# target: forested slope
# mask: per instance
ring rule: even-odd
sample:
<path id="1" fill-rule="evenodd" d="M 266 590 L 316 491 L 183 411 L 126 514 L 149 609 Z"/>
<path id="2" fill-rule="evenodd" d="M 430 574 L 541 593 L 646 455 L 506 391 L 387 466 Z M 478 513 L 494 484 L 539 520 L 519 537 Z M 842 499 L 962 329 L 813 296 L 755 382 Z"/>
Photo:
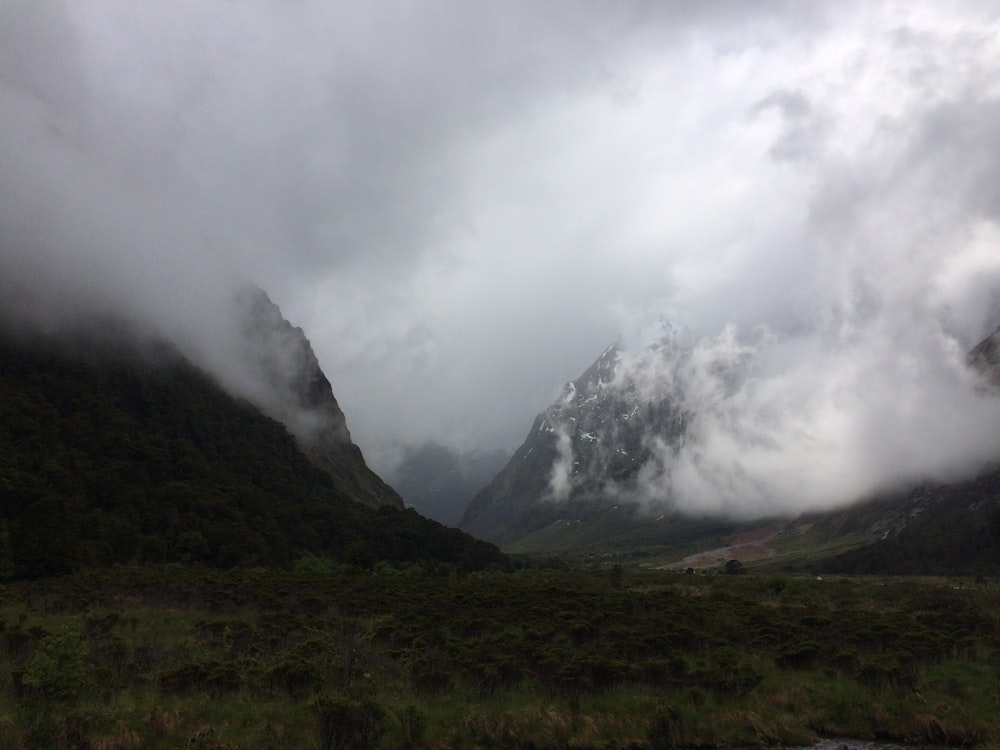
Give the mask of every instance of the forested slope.
<path id="1" fill-rule="evenodd" d="M 27 578 L 66 573 L 83 566 L 139 561 L 178 561 L 225 567 L 242 564 L 287 566 L 306 553 L 367 565 L 382 559 L 393 561 L 437 560 L 475 569 L 506 561 L 496 548 L 409 512 L 390 507 L 375 510 L 360 506 L 339 489 L 335 480 L 308 461 L 285 428 L 244 402 L 237 401 L 169 347 L 162 345 L 127 346 L 100 340 L 76 342 L 70 355 L 62 342 L 5 338 L 0 343 L 0 567 L 3 575 Z"/>
<path id="2" fill-rule="evenodd" d="M 992 468 L 969 480 L 921 487 L 903 496 L 874 502 L 839 513 L 831 513 L 818 524 L 843 535 L 858 531 L 875 536 L 872 543 L 842 554 L 824 563 L 823 569 L 832 572 L 913 575 L 936 574 L 961 575 L 1000 575 L 1000 468 Z"/>

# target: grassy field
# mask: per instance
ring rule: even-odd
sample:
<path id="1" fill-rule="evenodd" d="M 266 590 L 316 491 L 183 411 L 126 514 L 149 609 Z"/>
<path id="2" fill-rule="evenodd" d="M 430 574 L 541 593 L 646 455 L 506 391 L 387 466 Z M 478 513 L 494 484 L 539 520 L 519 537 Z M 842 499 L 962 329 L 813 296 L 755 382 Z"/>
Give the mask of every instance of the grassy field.
<path id="1" fill-rule="evenodd" d="M 927 745 L 1000 747 L 1000 592 L 995 582 L 936 579 L 811 578 L 782 575 L 703 576 L 659 571 L 610 570 L 459 574 L 450 569 L 378 566 L 367 574 L 314 561 L 309 570 L 218 572 L 179 566 L 118 568 L 0 587 L 0 748 L 86 748 L 94 750 L 137 748 L 313 748 L 345 750 L 440 748 L 620 748 L 807 744 L 820 736 L 849 736 Z"/>

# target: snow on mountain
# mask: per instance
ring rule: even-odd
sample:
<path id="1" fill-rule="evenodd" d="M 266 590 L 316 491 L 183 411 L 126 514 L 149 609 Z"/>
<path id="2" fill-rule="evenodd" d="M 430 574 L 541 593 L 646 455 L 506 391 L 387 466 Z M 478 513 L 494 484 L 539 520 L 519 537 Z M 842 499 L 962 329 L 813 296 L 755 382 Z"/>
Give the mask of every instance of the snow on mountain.
<path id="1" fill-rule="evenodd" d="M 671 373 L 683 359 L 683 351 L 670 329 L 664 329 L 665 334 L 638 355 L 626 353 L 617 344 L 608 347 L 578 379 L 566 383 L 552 405 L 537 417 L 528 436 L 506 467 L 474 498 L 463 517 L 461 528 L 492 541 L 508 541 L 549 523 L 567 513 L 585 513 L 636 494 L 642 468 L 651 460 L 651 445 L 663 450 L 676 450 L 682 442 L 687 418 L 683 408 L 683 397 Z"/>
<path id="2" fill-rule="evenodd" d="M 1000 456 L 994 444 L 1000 401 L 974 391 L 968 371 L 947 346 L 922 352 L 902 340 L 896 352 L 877 352 L 889 369 L 864 368 L 864 349 L 818 350 L 794 370 L 781 369 L 782 349 L 802 343 L 777 341 L 766 329 L 743 335 L 732 325 L 715 337 L 694 341 L 679 328 L 660 321 L 640 347 L 609 346 L 579 378 L 566 384 L 550 406 L 537 416 L 529 434 L 506 467 L 469 503 L 460 528 L 503 546 L 554 522 L 585 519 L 620 502 L 650 511 L 733 518 L 793 517 L 801 513 L 834 509 L 882 493 L 918 485 L 967 478 Z M 968 354 L 971 366 L 1000 389 L 1000 330 Z M 946 434 L 967 427 L 963 442 L 947 441 Z"/>

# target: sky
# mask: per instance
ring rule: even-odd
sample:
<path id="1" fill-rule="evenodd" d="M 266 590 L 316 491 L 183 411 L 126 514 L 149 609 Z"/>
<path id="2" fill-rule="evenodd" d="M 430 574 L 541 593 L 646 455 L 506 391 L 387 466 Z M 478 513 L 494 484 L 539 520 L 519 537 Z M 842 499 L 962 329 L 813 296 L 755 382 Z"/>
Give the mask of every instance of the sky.
<path id="1" fill-rule="evenodd" d="M 730 506 L 739 492 L 704 485 L 714 470 L 789 478 L 760 491 L 769 496 L 805 481 L 833 484 L 877 458 L 908 477 L 941 445 L 911 439 L 946 420 L 949 449 L 934 470 L 947 473 L 1000 449 L 993 412 L 971 399 L 957 363 L 1000 319 L 1000 2 L 818 2 L 450 1 L 189 0 L 142 4 L 126 0 L 5 0 L 0 7 L 0 290 L 5 308 L 49 327 L 107 306 L 128 312 L 184 341 L 191 355 L 221 369 L 226 336 L 220 311 L 237 283 L 256 282 L 310 339 L 358 442 L 377 471 L 390 470 L 402 445 L 430 440 L 465 449 L 516 448 L 539 413 L 613 341 L 637 348 L 652 320 L 675 320 L 708 353 L 751 347 L 754 369 L 745 389 L 710 403 L 687 478 L 691 496 Z M 779 446 L 754 459 L 730 428 L 769 425 L 752 443 Z M 871 486 L 847 481 L 847 489 L 815 494 L 826 504 Z"/>

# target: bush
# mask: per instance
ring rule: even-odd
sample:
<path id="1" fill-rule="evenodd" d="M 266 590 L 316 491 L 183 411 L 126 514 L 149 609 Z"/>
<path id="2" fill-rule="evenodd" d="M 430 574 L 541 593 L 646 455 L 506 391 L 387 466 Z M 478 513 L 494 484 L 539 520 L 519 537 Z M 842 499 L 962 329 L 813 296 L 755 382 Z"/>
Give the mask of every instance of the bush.
<path id="1" fill-rule="evenodd" d="M 723 572 L 728 575 L 740 575 L 746 572 L 745 568 L 740 560 L 730 559 L 724 566 Z"/>
<path id="2" fill-rule="evenodd" d="M 781 669 L 806 669 L 811 667 L 822 652 L 818 643 L 812 640 L 791 642 L 783 646 L 775 657 L 775 662 Z"/>
<path id="3" fill-rule="evenodd" d="M 647 732 L 647 742 L 650 750 L 675 750 L 681 723 L 681 715 L 676 709 L 668 708 L 659 710 Z"/>
<path id="4" fill-rule="evenodd" d="M 29 689 L 31 695 L 48 704 L 55 702 L 71 702 L 79 696 L 86 684 L 86 673 L 84 667 L 86 649 L 78 632 L 70 630 L 45 636 L 39 643 L 33 658 L 23 671 L 21 679 L 23 685 Z"/>
<path id="5" fill-rule="evenodd" d="M 412 750 L 422 744 L 425 738 L 427 726 L 427 720 L 426 715 L 413 705 L 409 705 L 398 718 L 403 731 L 403 740 L 402 745 L 405 750 Z"/>
<path id="6" fill-rule="evenodd" d="M 325 695 L 316 699 L 313 705 L 318 714 L 319 722 L 318 732 L 320 750 L 371 750 L 385 732 L 387 714 L 377 702 L 370 700 L 355 701 L 342 696 L 331 696 Z"/>

